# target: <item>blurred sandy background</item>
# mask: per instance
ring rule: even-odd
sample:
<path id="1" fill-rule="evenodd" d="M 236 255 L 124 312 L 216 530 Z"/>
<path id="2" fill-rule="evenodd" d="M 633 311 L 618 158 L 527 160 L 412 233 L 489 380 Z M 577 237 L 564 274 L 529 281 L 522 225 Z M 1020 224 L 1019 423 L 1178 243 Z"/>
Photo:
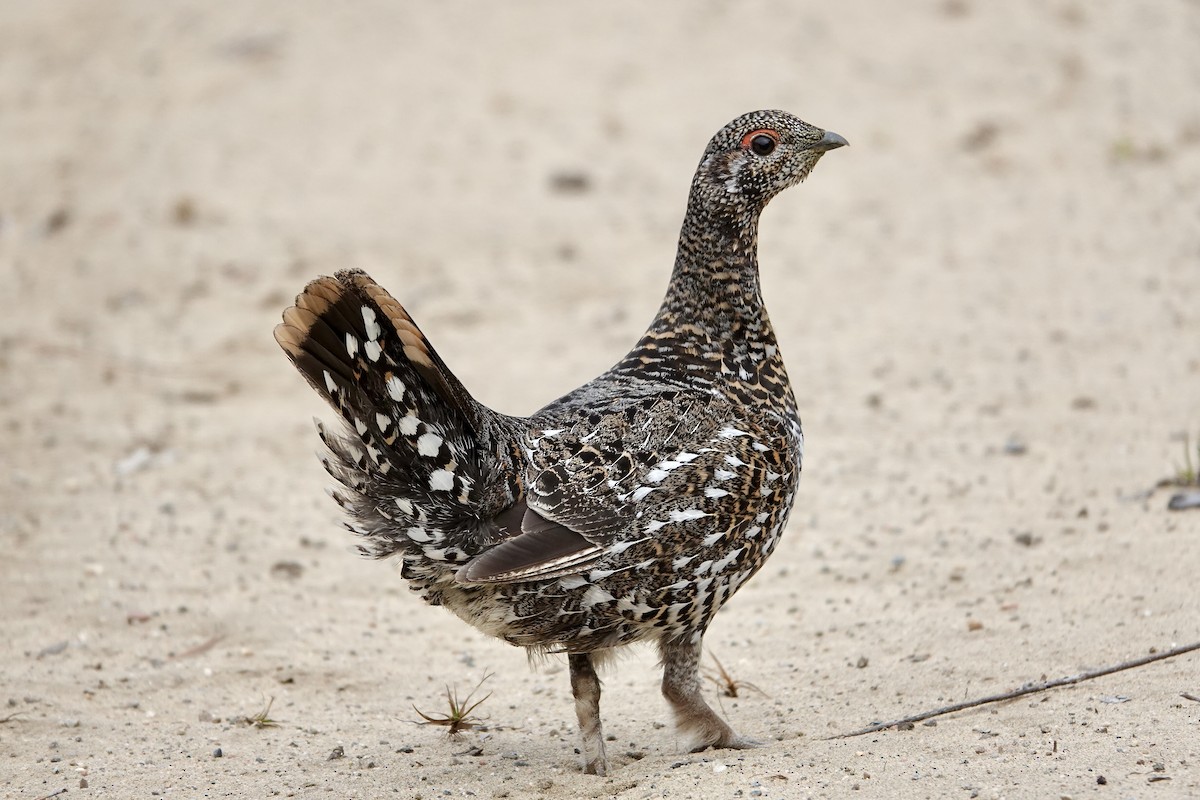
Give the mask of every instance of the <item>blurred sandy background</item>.
<path id="1" fill-rule="evenodd" d="M 1200 9 L 1195 1 L 1130 2 L 556 3 L 215 3 L 145 1 L 0 3 L 0 585 L 0 797 L 186 797 L 1184 797 L 1200 795 L 1200 702 L 1200 659 L 1194 655 L 897 732 L 827 741 L 862 725 L 1200 640 L 1200 511 L 1172 513 L 1152 486 L 1184 463 L 1180 432 L 1200 433 Z M 280 311 L 309 278 L 343 267 L 364 267 L 402 300 L 476 397 L 508 413 L 526 413 L 612 364 L 638 336 L 662 297 L 691 173 L 709 136 L 734 115 L 759 107 L 782 107 L 851 140 L 765 214 L 761 252 L 765 289 L 801 405 L 808 441 L 805 479 L 789 534 L 771 562 L 717 619 L 707 643 L 734 676 L 762 688 L 721 701 L 734 727 L 771 743 L 760 751 L 681 754 L 660 696 L 652 653 L 634 649 L 607 678 L 603 709 L 615 770 L 607 780 L 578 775 L 574 717 L 564 663 L 529 670 L 523 655 L 410 598 L 393 568 L 356 559 L 325 495 L 309 416 L 325 412 L 270 339 Z M 485 728 L 456 739 L 413 720 L 443 709 L 446 682 L 465 693 L 488 672 Z M 275 728 L 245 724 L 270 701 Z"/>

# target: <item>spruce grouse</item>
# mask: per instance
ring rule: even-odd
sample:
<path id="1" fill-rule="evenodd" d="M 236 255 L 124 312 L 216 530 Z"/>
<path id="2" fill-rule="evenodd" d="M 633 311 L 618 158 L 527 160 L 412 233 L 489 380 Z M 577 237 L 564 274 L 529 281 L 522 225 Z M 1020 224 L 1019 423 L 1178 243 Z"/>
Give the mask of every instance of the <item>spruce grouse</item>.
<path id="1" fill-rule="evenodd" d="M 616 646 L 653 640 L 661 653 L 664 694 L 690 747 L 745 748 L 757 743 L 738 735 L 704 702 L 698 672 L 703 636 L 718 609 L 761 567 L 779 540 L 797 491 L 803 446 L 800 418 L 760 291 L 757 247 L 759 216 L 771 197 L 804 179 L 824 153 L 848 142 L 782 111 L 757 111 L 732 120 L 709 142 L 692 182 L 672 276 L 661 308 L 638 344 L 610 370 L 526 418 L 503 415 L 479 404 L 447 367 L 401 304 L 363 272 L 351 270 L 310 282 L 275 329 L 275 338 L 304 377 L 342 416 L 345 427 L 317 429 L 329 452 L 322 463 L 340 485 L 333 494 L 369 557 L 399 556 L 403 578 L 429 604 L 444 606 L 480 630 L 531 651 L 567 653 L 586 773 L 605 774 L 608 769 L 599 713 L 600 684 L 594 667 Z"/>

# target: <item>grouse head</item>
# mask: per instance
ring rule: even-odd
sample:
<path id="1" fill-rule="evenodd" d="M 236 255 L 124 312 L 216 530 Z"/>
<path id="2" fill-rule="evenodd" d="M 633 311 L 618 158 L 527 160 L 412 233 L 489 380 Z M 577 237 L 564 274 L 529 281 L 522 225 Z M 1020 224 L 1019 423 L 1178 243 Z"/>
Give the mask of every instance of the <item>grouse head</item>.
<path id="1" fill-rule="evenodd" d="M 692 187 L 692 201 L 723 217 L 758 213 L 771 198 L 783 190 L 802 181 L 826 151 L 847 145 L 847 141 L 838 134 L 815 127 L 783 111 L 763 110 L 742 115 L 728 124 L 715 135 L 707 146 Z"/>

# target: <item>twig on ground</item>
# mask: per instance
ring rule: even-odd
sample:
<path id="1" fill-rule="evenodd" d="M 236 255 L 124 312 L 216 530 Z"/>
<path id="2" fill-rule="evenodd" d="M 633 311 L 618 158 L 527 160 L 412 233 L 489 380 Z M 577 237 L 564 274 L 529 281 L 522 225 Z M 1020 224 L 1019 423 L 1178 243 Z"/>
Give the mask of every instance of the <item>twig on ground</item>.
<path id="1" fill-rule="evenodd" d="M 1170 658 L 1200 649 L 1200 641 L 1110 666 L 1048 681 L 1026 684 L 1018 689 L 950 705 L 900 719 L 871 725 L 855 731 L 826 738 L 831 739 L 850 738 L 901 726 L 908 726 L 935 717 L 996 702 L 1000 702 L 1051 689 L 1074 684 Z"/>
<path id="2" fill-rule="evenodd" d="M 198 645 L 182 652 L 171 657 L 177 660 L 198 656 L 208 651 L 225 638 L 226 634 L 218 634 Z"/>
<path id="3" fill-rule="evenodd" d="M 40 797 L 35 800 L 50 800 L 63 794 L 67 793 L 67 788 L 62 788 L 51 793 Z"/>

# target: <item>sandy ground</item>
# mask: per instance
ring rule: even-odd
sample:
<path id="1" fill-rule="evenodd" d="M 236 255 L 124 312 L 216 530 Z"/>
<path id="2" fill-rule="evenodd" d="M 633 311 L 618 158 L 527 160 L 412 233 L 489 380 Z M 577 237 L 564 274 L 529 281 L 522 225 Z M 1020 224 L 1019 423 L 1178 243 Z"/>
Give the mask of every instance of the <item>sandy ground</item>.
<path id="1" fill-rule="evenodd" d="M 1144 493 L 1184 460 L 1178 433 L 1200 434 L 1200 10 L 1196 2 L 923 2 L 566 4 L 227 4 L 48 2 L 0 4 L 0 469 L 0 797 L 148 797 L 891 797 L 1200 797 L 1200 701 L 1200 656 L 1192 655 L 896 732 L 830 740 L 859 726 L 1200 640 L 1200 511 L 1167 512 L 1167 492 Z M 565 664 L 528 669 L 524 655 L 411 598 L 392 567 L 356 559 L 324 493 L 310 416 L 324 411 L 270 339 L 281 309 L 310 277 L 346 266 L 366 268 L 405 303 L 467 386 L 496 409 L 524 414 L 607 367 L 636 339 L 662 297 L 690 174 L 709 135 L 736 114 L 758 107 L 784 107 L 851 140 L 765 214 L 761 250 L 765 287 L 804 417 L 808 446 L 804 483 L 789 533 L 771 562 L 721 613 L 707 641 L 735 678 L 761 687 L 721 701 L 735 727 L 770 744 L 754 752 L 681 753 L 660 696 L 652 653 L 634 649 L 606 678 L 604 714 L 616 769 L 604 780 L 579 774 Z M 414 712 L 443 710 L 445 683 L 464 693 L 487 674 L 484 727 L 452 740 Z M 269 702 L 274 728 L 246 724 Z"/>

